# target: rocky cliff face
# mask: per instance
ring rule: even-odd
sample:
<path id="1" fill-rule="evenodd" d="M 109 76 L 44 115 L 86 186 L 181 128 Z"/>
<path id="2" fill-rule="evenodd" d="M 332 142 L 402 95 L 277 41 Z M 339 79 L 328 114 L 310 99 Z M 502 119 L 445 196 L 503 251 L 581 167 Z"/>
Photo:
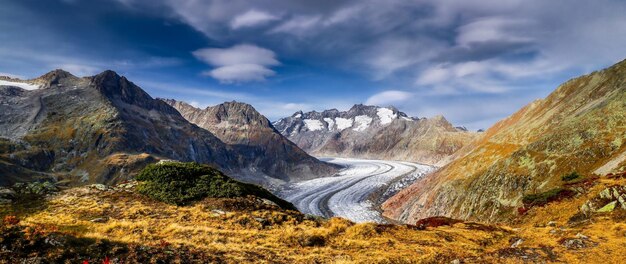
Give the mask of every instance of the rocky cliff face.
<path id="1" fill-rule="evenodd" d="M 485 132 L 483 137 L 459 151 L 457 159 L 439 171 L 419 181 L 390 199 L 383 205 L 387 216 L 407 222 L 430 216 L 441 215 L 459 218 L 486 221 L 506 221 L 516 214 L 524 195 L 541 193 L 561 187 L 566 183 L 561 177 L 574 171 L 586 176 L 594 174 L 603 175 L 614 170 L 623 170 L 626 164 L 626 60 L 609 68 L 573 79 L 563 84 L 545 99 L 535 101 L 511 116 L 499 122 Z"/>
<path id="2" fill-rule="evenodd" d="M 355 105 L 350 110 L 343 112 L 334 109 L 321 112 L 297 112 L 290 117 L 284 118 L 274 123 L 275 127 L 284 135 L 304 150 L 314 155 L 385 159 L 413 161 L 433 165 L 440 165 L 447 162 L 449 156 L 473 139 L 476 134 L 455 128 L 441 116 L 428 119 L 409 117 L 404 113 L 392 107 L 385 108 L 375 106 Z"/>
<path id="3" fill-rule="evenodd" d="M 61 70 L 55 70 L 36 79 L 26 81 L 4 78 L 0 84 L 0 170 L 4 172 L 0 178 L 0 184 L 9 184 L 17 180 L 27 180 L 36 177 L 50 177 L 76 184 L 90 182 L 101 182 L 108 183 L 131 177 L 136 170 L 148 163 L 160 159 L 171 159 L 183 161 L 194 161 L 213 165 L 231 174 L 243 174 L 247 171 L 256 171 L 259 176 L 268 176 L 288 180 L 285 175 L 264 167 L 256 167 L 258 158 L 245 153 L 238 152 L 238 148 L 225 143 L 208 131 L 188 122 L 177 110 L 161 100 L 154 99 L 133 83 L 111 71 L 107 71 L 92 77 L 79 78 Z"/>
<path id="4" fill-rule="evenodd" d="M 168 99 L 162 99 L 163 101 L 177 109 L 187 120 L 209 131 L 226 143 L 231 145 L 240 155 L 246 155 L 255 167 L 264 168 L 267 172 L 284 179 L 309 179 L 329 175 L 336 171 L 337 167 L 318 160 L 310 156 L 279 133 L 272 125 L 267 118 L 255 110 L 251 105 L 238 102 L 228 102 L 203 109 L 196 108 L 184 102 Z"/>

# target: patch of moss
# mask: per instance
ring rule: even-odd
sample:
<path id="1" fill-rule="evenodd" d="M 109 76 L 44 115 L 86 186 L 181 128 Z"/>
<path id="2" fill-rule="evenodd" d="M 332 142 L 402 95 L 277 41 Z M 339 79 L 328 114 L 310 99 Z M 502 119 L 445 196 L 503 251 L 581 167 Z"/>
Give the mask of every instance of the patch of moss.
<path id="1" fill-rule="evenodd" d="M 177 205 L 186 205 L 204 198 L 227 198 L 244 197 L 250 195 L 269 200 L 275 203 L 285 209 L 296 209 L 292 204 L 277 197 L 265 189 L 255 185 L 239 182 L 228 177 L 218 170 L 206 165 L 191 162 L 187 163 L 175 162 L 167 162 L 159 164 L 151 164 L 145 167 L 137 176 L 137 180 L 142 182 L 138 185 L 138 191 L 143 194 L 157 200 Z"/>

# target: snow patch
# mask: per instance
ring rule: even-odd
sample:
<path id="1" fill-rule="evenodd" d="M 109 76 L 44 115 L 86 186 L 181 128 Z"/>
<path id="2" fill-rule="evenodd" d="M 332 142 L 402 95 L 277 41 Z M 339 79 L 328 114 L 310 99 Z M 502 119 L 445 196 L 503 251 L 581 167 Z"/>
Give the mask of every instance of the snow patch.
<path id="1" fill-rule="evenodd" d="M 300 118 L 303 116 L 300 114 L 298 114 L 293 117 L 295 118 Z"/>
<path id="2" fill-rule="evenodd" d="M 305 125 L 309 131 L 313 131 L 322 130 L 324 127 L 321 121 L 319 120 L 309 119 L 305 119 L 303 120 L 305 124 Z"/>
<path id="3" fill-rule="evenodd" d="M 358 127 L 353 128 L 353 130 L 358 131 L 362 131 L 368 128 L 371 122 L 372 122 L 372 118 L 368 116 L 364 115 L 359 115 L 361 116 L 356 116 L 355 119 L 354 119 L 357 126 Z"/>
<path id="4" fill-rule="evenodd" d="M 324 118 L 324 121 L 328 123 L 328 130 L 332 130 L 334 126 L 334 122 L 335 123 L 333 119 L 329 118 Z"/>
<path id="5" fill-rule="evenodd" d="M 352 119 L 340 118 L 339 117 L 335 119 L 337 126 L 337 130 L 341 131 L 347 128 L 352 127 L 353 123 Z"/>
<path id="6" fill-rule="evenodd" d="M 402 117 L 402 120 L 409 121 L 413 121 L 413 119 L 406 117 Z"/>
<path id="7" fill-rule="evenodd" d="M 292 137 L 298 134 L 300 127 L 299 125 L 296 125 L 293 130 L 290 134 L 291 137 L 292 135 Z"/>
<path id="8" fill-rule="evenodd" d="M 0 80 L 0 86 L 12 86 L 21 88 L 27 90 L 35 90 L 40 88 L 40 86 L 38 85 L 31 84 L 27 83 L 17 82 L 2 80 Z"/>
<path id="9" fill-rule="evenodd" d="M 397 116 L 393 111 L 393 110 L 386 108 L 378 108 L 377 110 L 377 114 L 380 119 L 380 123 L 383 125 L 384 125 L 391 123 L 395 118 L 396 120 Z"/>

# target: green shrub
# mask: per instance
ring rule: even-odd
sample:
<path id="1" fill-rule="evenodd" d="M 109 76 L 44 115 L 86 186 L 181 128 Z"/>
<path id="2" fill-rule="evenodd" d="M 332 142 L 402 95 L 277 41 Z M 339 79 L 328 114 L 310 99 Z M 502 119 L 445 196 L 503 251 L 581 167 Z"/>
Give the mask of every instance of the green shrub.
<path id="1" fill-rule="evenodd" d="M 581 177 L 577 172 L 572 172 L 572 173 L 565 175 L 561 177 L 562 181 L 571 181 L 577 179 Z"/>
<path id="2" fill-rule="evenodd" d="M 159 164 L 151 164 L 145 167 L 137 176 L 137 180 L 141 182 L 138 187 L 139 192 L 154 199 L 177 205 L 186 205 L 194 201 L 197 201 L 207 197 L 216 198 L 226 198 L 243 197 L 251 195 L 261 198 L 267 199 L 286 209 L 295 209 L 292 204 L 285 201 L 277 197 L 265 189 L 251 184 L 242 183 L 232 179 L 225 175 L 220 171 L 209 166 L 191 162 L 187 163 L 177 162 L 167 162 Z"/>
<path id="3" fill-rule="evenodd" d="M 536 206 L 542 206 L 548 203 L 572 197 L 575 195 L 575 192 L 569 189 L 557 188 L 545 192 L 534 194 L 529 194 L 524 196 L 522 200 L 525 206 L 529 207 Z"/>
<path id="4" fill-rule="evenodd" d="M 39 182 L 41 181 L 34 181 L 32 182 L 24 182 L 13 184 L 13 188 L 17 194 L 24 196 L 44 196 L 58 191 L 59 190 L 53 182 L 47 181 Z"/>

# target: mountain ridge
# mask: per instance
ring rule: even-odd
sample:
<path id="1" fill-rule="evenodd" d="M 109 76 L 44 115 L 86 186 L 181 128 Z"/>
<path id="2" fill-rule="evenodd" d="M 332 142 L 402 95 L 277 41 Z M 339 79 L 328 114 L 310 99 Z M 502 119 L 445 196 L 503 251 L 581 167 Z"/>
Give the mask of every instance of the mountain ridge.
<path id="1" fill-rule="evenodd" d="M 112 71 L 106 71 L 91 77 L 76 77 L 63 70 L 54 70 L 39 77 L 25 81 L 14 79 L 0 83 L 0 137 L 4 138 L 0 143 L 0 170 L 14 176 L 0 178 L 0 184 L 5 185 L 20 180 L 30 180 L 36 177 L 46 177 L 75 184 L 94 183 L 113 183 L 132 177 L 135 171 L 146 164 L 162 159 L 169 159 L 205 163 L 219 168 L 230 174 L 245 173 L 256 170 L 258 177 L 289 179 L 286 175 L 272 175 L 275 169 L 250 166 L 252 160 L 271 160 L 270 156 L 262 155 L 255 157 L 237 151 L 236 147 L 225 143 L 208 131 L 188 122 L 177 110 L 161 100 L 156 100 L 132 82 Z"/>
<path id="2" fill-rule="evenodd" d="M 458 158 L 439 171 L 420 180 L 387 201 L 383 206 L 387 216 L 409 222 L 429 216 L 438 215 L 489 222 L 508 221 L 517 214 L 517 210 L 522 204 L 522 198 L 526 195 L 545 192 L 563 186 L 562 176 L 575 172 L 591 177 L 607 164 L 614 164 L 613 168 L 604 168 L 603 172 L 625 169 L 626 161 L 617 159 L 624 157 L 626 132 L 625 116 L 626 108 L 626 59 L 610 67 L 565 82 L 546 98 L 537 100 L 527 105 L 512 115 L 500 121 L 483 133 L 483 136 L 459 151 Z"/>
<path id="3" fill-rule="evenodd" d="M 448 161 L 448 157 L 473 139 L 477 134 L 455 128 L 442 115 L 431 118 L 420 118 L 410 117 L 393 106 L 389 107 L 370 106 L 361 104 L 356 104 L 346 111 L 340 111 L 336 109 L 325 110 L 321 112 L 313 111 L 305 113 L 299 110 L 289 117 L 283 118 L 273 123 L 281 133 L 307 152 L 317 156 L 341 156 L 358 158 L 404 160 L 440 166 Z"/>
<path id="4" fill-rule="evenodd" d="M 337 167 L 333 165 L 319 161 L 302 150 L 278 132 L 267 118 L 261 114 L 250 104 L 233 101 L 211 106 L 201 109 L 184 102 L 171 99 L 159 99 L 176 109 L 190 122 L 209 131 L 228 144 L 232 145 L 241 152 L 249 153 L 253 156 L 267 155 L 271 154 L 273 160 L 260 161 L 252 158 L 253 163 L 261 162 L 264 167 L 270 167 L 278 174 L 300 179 L 309 179 L 314 178 L 321 174 L 331 174 L 336 171 Z"/>

